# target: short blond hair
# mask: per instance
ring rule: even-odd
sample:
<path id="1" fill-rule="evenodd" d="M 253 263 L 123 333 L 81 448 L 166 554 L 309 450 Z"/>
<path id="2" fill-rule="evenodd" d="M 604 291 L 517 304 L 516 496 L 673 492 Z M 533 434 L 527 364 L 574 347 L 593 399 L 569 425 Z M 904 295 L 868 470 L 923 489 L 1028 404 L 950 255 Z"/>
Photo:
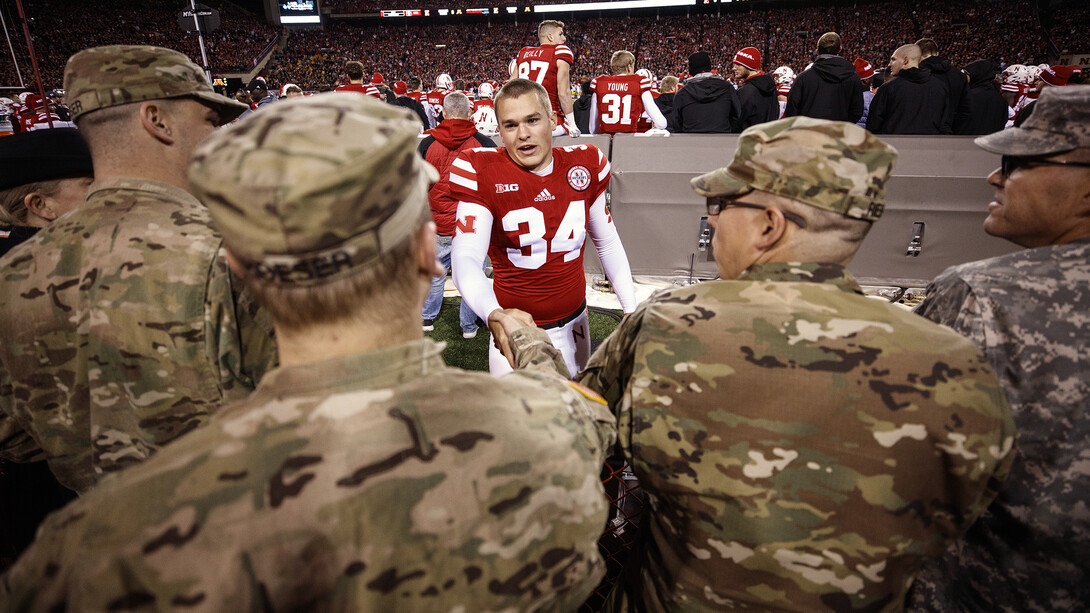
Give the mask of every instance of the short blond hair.
<path id="1" fill-rule="evenodd" d="M 626 50 L 618 50 L 612 54 L 610 61 L 610 68 L 613 75 L 620 74 L 625 71 L 626 67 L 635 65 L 635 56 L 630 52 Z"/>
<path id="2" fill-rule="evenodd" d="M 668 75 L 663 78 L 660 85 L 660 93 L 668 93 L 676 91 L 679 81 L 678 77 L 672 75 Z"/>
<path id="3" fill-rule="evenodd" d="M 496 95 L 494 105 L 498 113 L 499 107 L 502 100 L 518 98 L 524 95 L 536 95 L 543 109 L 547 115 L 552 112 L 552 107 L 548 93 L 543 86 L 532 80 L 518 78 L 520 79 L 512 79 L 502 86 L 498 94 Z"/>
<path id="4" fill-rule="evenodd" d="M 545 37 L 550 33 L 555 30 L 563 31 L 566 28 L 564 22 L 556 20 L 543 20 L 538 27 L 538 33 L 539 41 L 544 42 Z"/>

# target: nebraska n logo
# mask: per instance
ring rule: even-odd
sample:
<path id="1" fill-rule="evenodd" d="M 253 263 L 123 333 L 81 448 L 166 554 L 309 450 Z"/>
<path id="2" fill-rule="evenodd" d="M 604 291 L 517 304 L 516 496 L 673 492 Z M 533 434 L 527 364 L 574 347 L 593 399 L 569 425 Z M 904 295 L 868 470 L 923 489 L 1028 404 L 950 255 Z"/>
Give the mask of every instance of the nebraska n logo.
<path id="1" fill-rule="evenodd" d="M 475 215 L 466 215 L 464 222 L 460 219 L 456 220 L 456 228 L 459 233 L 475 233 Z"/>

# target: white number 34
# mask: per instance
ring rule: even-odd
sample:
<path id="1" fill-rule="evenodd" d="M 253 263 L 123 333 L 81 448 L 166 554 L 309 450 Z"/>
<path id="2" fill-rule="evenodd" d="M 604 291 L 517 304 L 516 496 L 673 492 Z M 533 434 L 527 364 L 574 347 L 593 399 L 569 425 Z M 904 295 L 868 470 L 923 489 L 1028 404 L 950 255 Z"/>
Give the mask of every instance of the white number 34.
<path id="1" fill-rule="evenodd" d="M 526 231 L 518 236 L 520 249 L 507 248 L 507 255 L 514 266 L 527 269 L 538 269 L 547 262 L 547 252 L 565 254 L 564 261 L 569 262 L 579 257 L 586 237 L 586 216 L 585 201 L 579 200 L 570 203 L 560 224 L 551 240 L 545 240 L 546 229 L 544 214 L 538 208 L 530 207 L 513 210 L 502 217 L 502 228 L 507 232 L 518 232 L 522 223 L 527 225 Z M 525 247 L 529 247 L 529 253 L 525 252 Z"/>

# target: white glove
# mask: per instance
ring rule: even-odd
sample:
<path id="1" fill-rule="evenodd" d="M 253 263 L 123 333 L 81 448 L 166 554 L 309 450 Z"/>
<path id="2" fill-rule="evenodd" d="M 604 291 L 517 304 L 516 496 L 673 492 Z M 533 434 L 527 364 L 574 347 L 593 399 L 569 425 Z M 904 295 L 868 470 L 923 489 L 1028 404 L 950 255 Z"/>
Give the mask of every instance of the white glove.
<path id="1" fill-rule="evenodd" d="M 574 114 L 565 115 L 564 123 L 564 127 L 568 135 L 572 137 L 578 137 L 582 134 L 576 124 Z"/>

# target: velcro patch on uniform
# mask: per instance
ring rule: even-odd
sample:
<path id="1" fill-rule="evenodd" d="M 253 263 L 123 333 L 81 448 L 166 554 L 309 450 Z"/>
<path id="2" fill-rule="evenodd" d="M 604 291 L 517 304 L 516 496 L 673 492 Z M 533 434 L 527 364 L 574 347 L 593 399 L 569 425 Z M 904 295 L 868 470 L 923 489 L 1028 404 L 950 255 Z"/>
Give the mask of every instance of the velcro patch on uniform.
<path id="1" fill-rule="evenodd" d="M 574 389 L 589 400 L 599 403 L 603 405 L 608 405 L 604 398 L 589 388 L 573 381 L 566 381 L 567 385 Z"/>

